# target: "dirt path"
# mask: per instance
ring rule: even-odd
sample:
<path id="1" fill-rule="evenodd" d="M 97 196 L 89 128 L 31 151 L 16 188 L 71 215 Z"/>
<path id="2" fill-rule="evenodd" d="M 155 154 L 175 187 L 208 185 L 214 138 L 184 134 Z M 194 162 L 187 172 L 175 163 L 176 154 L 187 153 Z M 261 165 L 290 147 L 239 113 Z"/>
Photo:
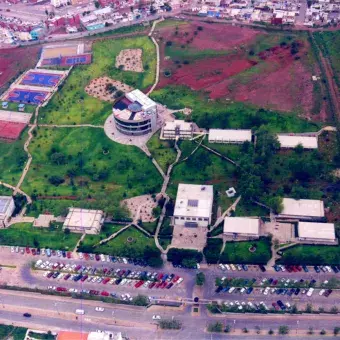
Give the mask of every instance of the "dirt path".
<path id="1" fill-rule="evenodd" d="M 104 126 L 100 125 L 85 124 L 71 125 L 64 125 L 46 124 L 38 124 L 39 127 L 43 127 L 58 128 L 74 128 L 85 127 L 100 128 L 104 129 Z"/>

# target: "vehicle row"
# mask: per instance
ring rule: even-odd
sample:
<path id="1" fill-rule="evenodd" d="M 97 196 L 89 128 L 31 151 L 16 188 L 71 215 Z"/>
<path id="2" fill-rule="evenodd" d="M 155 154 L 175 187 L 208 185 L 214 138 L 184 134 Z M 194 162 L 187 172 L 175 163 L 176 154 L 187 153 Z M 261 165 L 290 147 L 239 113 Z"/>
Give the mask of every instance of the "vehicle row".
<path id="1" fill-rule="evenodd" d="M 247 271 L 249 270 L 249 266 L 245 264 L 219 264 L 219 268 L 224 271 Z M 257 267 L 263 272 L 267 271 L 266 270 L 266 268 L 262 265 L 258 265 Z"/>
<path id="2" fill-rule="evenodd" d="M 45 256 L 45 255 L 49 257 L 54 256 L 66 258 L 70 259 L 71 257 L 72 259 L 72 254 L 70 251 L 60 250 L 52 250 L 48 248 L 41 248 L 43 249 L 37 248 L 23 247 L 15 246 L 11 246 L 11 253 L 21 253 L 22 255 L 26 254 L 30 254 L 34 256 L 41 256 L 39 255 Z"/>
<path id="3" fill-rule="evenodd" d="M 79 259 L 88 261 L 92 260 L 93 261 L 109 262 L 118 263 L 131 264 L 146 267 L 147 265 L 146 261 L 142 259 L 135 259 L 122 257 L 118 257 L 102 254 L 83 253 L 79 252 L 77 254 L 79 258 Z"/>
<path id="4" fill-rule="evenodd" d="M 246 302 L 244 301 L 240 302 L 236 300 L 237 301 L 228 301 L 224 302 L 225 306 L 232 309 L 236 309 L 241 311 L 245 309 L 250 310 L 255 310 L 259 311 L 262 310 L 269 311 L 270 309 L 265 302 L 262 301 L 258 303 L 249 301 L 250 302 Z M 291 306 L 289 302 L 284 303 L 280 300 L 276 301 L 278 302 L 273 302 L 272 305 L 273 309 L 277 310 L 277 311 L 281 309 L 282 310 L 284 311 L 291 308 Z"/>
<path id="5" fill-rule="evenodd" d="M 301 265 L 274 265 L 273 267 L 276 272 L 282 271 L 295 272 L 299 272 L 303 271 L 305 272 L 309 272 L 309 268 L 305 265 L 299 266 Z M 334 272 L 335 273 L 339 273 L 340 271 L 340 266 L 332 265 L 330 266 L 314 266 L 312 267 L 316 273 L 320 273 L 321 271 L 325 273 L 330 273 Z"/>

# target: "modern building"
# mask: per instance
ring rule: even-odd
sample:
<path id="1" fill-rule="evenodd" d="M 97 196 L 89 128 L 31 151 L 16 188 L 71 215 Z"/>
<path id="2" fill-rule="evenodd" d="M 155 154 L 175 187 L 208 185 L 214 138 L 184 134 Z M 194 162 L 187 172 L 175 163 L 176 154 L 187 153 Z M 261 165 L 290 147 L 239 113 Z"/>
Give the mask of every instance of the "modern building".
<path id="1" fill-rule="evenodd" d="M 178 189 L 175 206 L 173 220 L 173 224 L 176 226 L 182 226 L 190 228 L 202 227 L 206 227 L 211 224 L 211 220 L 213 201 L 213 185 L 178 184 Z"/>
<path id="2" fill-rule="evenodd" d="M 64 331 L 60 331 L 57 336 L 57 340 L 123 340 L 123 338 L 121 332 L 114 332 L 116 333 L 108 332 L 102 332 L 98 331 L 94 332 L 82 332 Z"/>
<path id="3" fill-rule="evenodd" d="M 251 130 L 243 130 L 223 129 L 210 129 L 209 132 L 209 143 L 220 143 L 237 144 L 241 144 L 247 141 L 251 142 L 252 140 L 252 135 Z"/>
<path id="4" fill-rule="evenodd" d="M 318 137 L 316 136 L 291 135 L 282 134 L 278 134 L 277 136 L 281 146 L 281 148 L 294 148 L 300 144 L 301 144 L 304 149 L 317 149 L 318 147 Z"/>
<path id="5" fill-rule="evenodd" d="M 189 122 L 185 122 L 184 120 L 175 120 L 170 122 L 166 122 L 162 129 L 161 138 L 164 139 L 191 139 L 193 136 L 193 124 Z"/>
<path id="6" fill-rule="evenodd" d="M 114 104 L 113 109 L 114 122 L 118 131 L 124 134 L 134 136 L 138 136 L 147 134 L 156 130 L 157 126 L 157 104 L 142 92 L 138 89 L 126 94 L 123 98 Z"/>
<path id="7" fill-rule="evenodd" d="M 15 204 L 12 196 L 0 196 L 0 228 L 6 228 L 8 225 L 10 219 L 15 209 Z"/>
<path id="8" fill-rule="evenodd" d="M 69 228 L 71 232 L 80 233 L 93 234 L 97 234 L 100 232 L 102 224 L 104 223 L 104 215 L 103 211 L 99 210 L 92 210 L 77 208 L 70 208 L 67 216 L 63 225 L 63 229 Z"/>
<path id="9" fill-rule="evenodd" d="M 298 241 L 304 241 L 307 243 L 338 243 L 335 235 L 335 228 L 333 223 L 326 223 L 304 222 L 298 222 Z"/>
<path id="10" fill-rule="evenodd" d="M 63 6 L 66 6 L 68 4 L 69 0 L 51 0 L 51 5 L 55 7 L 56 8 Z"/>
<path id="11" fill-rule="evenodd" d="M 236 217 L 226 217 L 224 220 L 224 225 L 223 234 L 236 238 L 239 236 L 250 239 L 255 239 L 259 238 L 260 218 Z"/>
<path id="12" fill-rule="evenodd" d="M 280 218 L 300 220 L 311 220 L 320 221 L 324 220 L 325 213 L 324 212 L 324 205 L 323 201 L 317 200 L 302 199 L 298 200 L 290 198 L 283 198 L 283 208 L 282 212 L 277 216 Z"/>

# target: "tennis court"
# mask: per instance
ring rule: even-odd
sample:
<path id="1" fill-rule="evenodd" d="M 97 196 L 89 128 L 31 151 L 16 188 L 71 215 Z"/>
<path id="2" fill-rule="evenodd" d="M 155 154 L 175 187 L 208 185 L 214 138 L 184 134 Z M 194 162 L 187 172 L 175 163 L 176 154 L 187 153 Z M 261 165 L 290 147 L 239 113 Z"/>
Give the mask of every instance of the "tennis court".
<path id="1" fill-rule="evenodd" d="M 21 85 L 41 86 L 46 87 L 53 87 L 57 86 L 60 81 L 62 77 L 62 75 L 58 74 L 49 74 L 37 72 L 28 72 L 22 79 L 20 82 Z"/>
<path id="2" fill-rule="evenodd" d="M 76 45 L 64 46 L 56 46 L 48 48 L 49 47 L 45 47 L 43 51 L 43 58 L 46 59 L 58 57 L 68 55 L 76 55 L 78 50 L 78 44 L 74 44 Z"/>
<path id="3" fill-rule="evenodd" d="M 69 66 L 83 64 L 90 64 L 92 61 L 92 55 L 90 54 L 84 54 L 82 55 L 69 56 L 59 57 L 55 58 L 43 59 L 41 63 L 42 66 Z"/>
<path id="4" fill-rule="evenodd" d="M 4 121 L 0 120 L 0 139 L 10 140 L 14 140 L 18 139 L 22 131 L 25 129 L 26 125 L 25 123 L 12 122 Z"/>
<path id="5" fill-rule="evenodd" d="M 13 88 L 8 94 L 6 98 L 6 100 L 10 101 L 11 102 L 15 102 L 31 104 L 37 105 L 43 103 L 46 99 L 49 94 L 48 92 L 42 91 L 25 90 L 21 89 L 17 89 Z"/>

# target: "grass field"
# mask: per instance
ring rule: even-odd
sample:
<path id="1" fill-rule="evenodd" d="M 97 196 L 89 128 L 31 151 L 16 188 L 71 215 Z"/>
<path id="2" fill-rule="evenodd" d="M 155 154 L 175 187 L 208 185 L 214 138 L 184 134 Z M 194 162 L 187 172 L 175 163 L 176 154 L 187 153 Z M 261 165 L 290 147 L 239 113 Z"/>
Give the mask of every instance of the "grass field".
<path id="1" fill-rule="evenodd" d="M 0 325 L 0 339 L 7 340 L 24 340 L 28 328 L 10 326 L 6 325 Z"/>
<path id="2" fill-rule="evenodd" d="M 245 104 L 238 102 L 232 102 L 228 103 L 220 101 L 210 101 L 201 93 L 195 92 L 184 86 L 170 86 L 154 91 L 151 97 L 158 102 L 166 105 L 172 109 L 181 109 L 187 107 L 193 110 L 191 117 L 194 122 L 200 127 L 209 128 L 237 128 L 248 129 L 257 128 L 262 125 L 267 126 L 272 132 L 295 132 L 316 131 L 319 129 L 319 125 L 297 117 L 295 114 L 284 113 L 284 114 L 270 110 L 260 109 L 254 106 Z"/>
<path id="3" fill-rule="evenodd" d="M 322 31 L 318 32 L 314 32 L 313 35 L 316 40 L 318 44 L 321 48 L 324 56 L 329 58 L 334 71 L 334 76 L 338 86 L 340 87 L 340 61 L 339 57 L 340 53 L 340 31 Z"/>
<path id="4" fill-rule="evenodd" d="M 79 66 L 75 67 L 62 87 L 53 97 L 47 106 L 40 110 L 40 123 L 59 124 L 78 124 L 82 123 L 103 124 L 108 115 L 111 113 L 111 104 L 87 95 L 84 89 L 91 80 L 105 75 L 114 79 L 119 80 L 136 88 L 144 89 L 152 85 L 155 77 L 156 65 L 155 49 L 151 40 L 145 36 L 140 37 L 100 41 L 93 44 L 93 60 L 92 64 Z M 120 70 L 115 67 L 115 60 L 120 51 L 128 48 L 141 48 L 143 51 L 143 65 L 145 71 L 140 73 Z"/>
<path id="5" fill-rule="evenodd" d="M 122 27 L 115 29 L 114 30 L 101 33 L 95 35 L 96 39 L 98 37 L 108 37 L 123 34 L 125 34 L 137 32 L 143 32 L 149 30 L 150 27 L 137 24 L 137 25 Z M 93 39 L 93 36 L 90 36 L 89 39 Z"/>
<path id="6" fill-rule="evenodd" d="M 0 142 L 0 180 L 4 182 L 12 185 L 16 185 L 20 177 L 26 161 L 27 161 L 27 156 L 23 148 L 23 146 L 27 137 L 27 130 L 24 131 L 18 140 L 10 143 Z"/>
<path id="7" fill-rule="evenodd" d="M 220 262 L 225 263 L 230 263 L 253 264 L 266 264 L 271 257 L 270 243 L 269 239 L 265 238 L 257 241 L 233 242 L 227 242 L 224 251 L 221 256 Z M 249 252 L 249 248 L 255 243 L 257 248 L 254 253 Z"/>
<path id="8" fill-rule="evenodd" d="M 104 245 L 100 246 L 95 249 L 96 252 L 116 256 L 124 256 L 132 258 L 142 258 L 145 250 L 146 246 L 149 246 L 156 249 L 153 238 L 149 238 L 134 227 L 130 227 L 124 231 L 115 238 Z M 128 242 L 128 237 L 132 238 L 132 242 Z"/>
<path id="9" fill-rule="evenodd" d="M 30 151 L 33 157 L 33 161 L 22 187 L 24 191 L 49 199 L 59 195 L 61 200 L 70 199 L 76 201 L 75 206 L 99 208 L 109 212 L 115 207 L 119 209 L 119 203 L 122 199 L 143 194 L 158 192 L 161 184 L 161 177 L 148 158 L 138 148 L 114 143 L 108 140 L 102 129 L 86 128 L 65 128 L 59 129 L 39 128 L 37 135 L 30 145 Z M 56 162 L 53 155 L 60 157 Z M 54 204 L 58 204 L 57 199 Z M 39 203 L 35 205 L 39 207 Z"/>
<path id="10" fill-rule="evenodd" d="M 19 223 L 10 226 L 10 228 L 6 229 L 0 229 L 0 243 L 3 245 L 16 246 L 20 246 L 24 247 L 27 246 L 32 247 L 47 248 L 63 250 L 73 250 L 73 249 L 80 238 L 80 234 L 71 233 L 67 236 L 61 229 L 61 227 L 57 228 L 37 228 L 33 227 L 31 223 Z"/>
<path id="11" fill-rule="evenodd" d="M 8 104 L 8 108 L 5 110 L 12 111 L 18 112 L 18 103 L 10 102 Z M 24 113 L 34 113 L 36 106 L 28 104 L 25 104 L 25 109 Z"/>
<path id="12" fill-rule="evenodd" d="M 147 146 L 153 157 L 158 163 L 164 172 L 165 174 L 170 164 L 171 164 L 175 161 L 176 157 L 176 152 L 174 149 L 174 142 L 170 141 L 164 141 L 159 139 L 160 134 L 158 133 L 153 135 L 149 141 L 148 140 Z"/>
<path id="13" fill-rule="evenodd" d="M 340 246 L 327 246 L 319 245 L 321 246 L 313 245 L 297 245 L 299 246 L 292 247 L 286 250 L 284 250 L 282 258 L 279 261 L 279 263 L 289 264 L 293 264 L 320 265 L 340 265 Z"/>

